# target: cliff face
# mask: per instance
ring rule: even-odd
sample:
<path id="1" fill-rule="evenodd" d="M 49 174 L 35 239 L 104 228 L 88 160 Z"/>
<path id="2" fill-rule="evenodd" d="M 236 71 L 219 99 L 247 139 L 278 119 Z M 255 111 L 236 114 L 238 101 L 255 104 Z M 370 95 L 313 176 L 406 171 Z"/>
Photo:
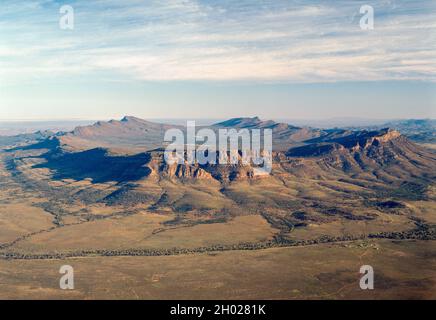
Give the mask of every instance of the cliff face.
<path id="1" fill-rule="evenodd" d="M 193 164 L 190 164 L 186 162 L 182 164 L 166 164 L 163 151 L 157 151 L 152 153 L 152 159 L 148 165 L 156 177 L 174 179 L 189 179 L 216 180 L 220 182 L 227 182 L 237 180 L 254 178 L 255 174 L 252 165 L 243 165 L 240 158 L 238 164 L 233 165 L 209 164 L 201 165 L 197 163 Z"/>

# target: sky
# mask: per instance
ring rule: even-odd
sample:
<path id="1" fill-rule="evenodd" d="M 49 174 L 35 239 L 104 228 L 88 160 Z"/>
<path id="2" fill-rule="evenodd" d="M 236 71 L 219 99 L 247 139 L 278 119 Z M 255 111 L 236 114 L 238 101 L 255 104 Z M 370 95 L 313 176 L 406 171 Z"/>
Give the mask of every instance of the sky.
<path id="1" fill-rule="evenodd" d="M 180 0 L 152 1 L 130 0 L 74 0 L 66 1 L 44 0 L 2 0 L 0 7 L 0 120 L 25 119 L 102 119 L 119 118 L 126 114 L 146 118 L 226 118 L 242 116 L 259 116 L 266 119 L 314 119 L 358 117 L 383 119 L 412 118 L 436 118 L 436 0 L 401 1 L 385 0 L 374 1 L 340 0 L 335 1 L 243 0 Z M 374 7 L 374 30 L 363 30 L 360 26 L 362 4 Z M 63 5 L 70 5 L 74 10 L 74 30 L 62 29 L 58 23 L 64 14 L 58 12 Z"/>

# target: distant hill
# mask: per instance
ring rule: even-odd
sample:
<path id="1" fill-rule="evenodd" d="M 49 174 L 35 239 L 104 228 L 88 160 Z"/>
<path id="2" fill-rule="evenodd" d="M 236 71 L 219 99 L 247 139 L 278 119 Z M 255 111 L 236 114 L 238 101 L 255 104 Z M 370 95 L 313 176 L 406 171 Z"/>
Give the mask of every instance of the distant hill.
<path id="1" fill-rule="evenodd" d="M 273 134 L 273 146 L 274 150 L 286 150 L 293 146 L 301 145 L 304 141 L 322 136 L 325 133 L 321 130 L 307 127 L 302 128 L 285 123 L 281 123 L 270 120 L 263 121 L 258 117 L 254 117 L 252 118 L 235 118 L 222 122 L 216 123 L 211 127 L 218 128 L 254 129 L 271 129 Z"/>
<path id="2" fill-rule="evenodd" d="M 422 119 L 420 120 L 409 120 L 399 121 L 388 123 L 386 125 L 401 132 L 403 134 L 414 141 L 424 143 L 436 143 L 436 119 Z"/>
<path id="3" fill-rule="evenodd" d="M 436 143 L 436 119 L 409 119 L 407 120 L 403 120 L 393 121 L 380 125 L 359 127 L 349 128 L 356 130 L 378 130 L 387 127 L 394 129 L 398 131 L 413 141 L 419 143 Z"/>
<path id="4" fill-rule="evenodd" d="M 92 125 L 79 127 L 75 128 L 72 132 L 66 134 L 60 137 L 61 146 L 69 150 L 86 150 L 98 147 L 107 148 L 114 152 L 129 153 L 137 153 L 156 148 L 161 147 L 164 139 L 164 135 L 167 130 L 171 128 L 179 128 L 183 129 L 183 127 L 174 125 L 156 123 L 130 116 L 126 116 L 120 120 L 111 120 L 107 122 L 99 121 Z"/>
<path id="5" fill-rule="evenodd" d="M 39 131 L 32 133 L 22 134 L 11 136 L 0 136 L 0 147 L 12 146 L 29 143 L 39 141 L 43 139 L 45 139 L 55 134 L 54 132 L 50 131 Z"/>
<path id="6" fill-rule="evenodd" d="M 82 126 L 91 124 L 96 121 L 88 120 L 52 120 L 48 121 L 42 120 L 19 120 L 1 121 L 0 119 L 0 137 L 9 136 L 14 136 L 26 134 L 32 134 L 38 131 L 42 131 L 63 132 L 68 132 L 72 130 L 78 126 Z"/>

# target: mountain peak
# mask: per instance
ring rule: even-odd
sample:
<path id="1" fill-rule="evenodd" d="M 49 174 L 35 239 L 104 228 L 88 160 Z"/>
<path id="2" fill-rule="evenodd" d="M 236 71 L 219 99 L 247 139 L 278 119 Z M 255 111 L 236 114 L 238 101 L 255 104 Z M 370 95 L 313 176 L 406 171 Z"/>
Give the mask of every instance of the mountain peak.
<path id="1" fill-rule="evenodd" d="M 243 127 L 254 126 L 262 122 L 259 117 L 255 116 L 257 117 L 246 117 L 232 118 L 228 120 L 221 122 L 215 124 L 214 126 L 225 127 Z"/>
<path id="2" fill-rule="evenodd" d="M 399 131 L 392 129 L 387 128 L 380 130 L 378 135 L 375 137 L 379 140 L 384 142 L 389 141 L 396 138 L 400 137 L 401 135 Z"/>
<path id="3" fill-rule="evenodd" d="M 142 119 L 132 116 L 127 116 L 127 115 L 123 117 L 120 121 L 122 122 L 137 121 L 143 121 Z"/>

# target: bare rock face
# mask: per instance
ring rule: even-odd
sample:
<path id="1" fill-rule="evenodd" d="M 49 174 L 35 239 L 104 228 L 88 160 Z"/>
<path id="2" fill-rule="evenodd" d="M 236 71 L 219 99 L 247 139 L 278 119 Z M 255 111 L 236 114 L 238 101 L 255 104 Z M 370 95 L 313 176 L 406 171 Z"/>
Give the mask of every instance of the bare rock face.
<path id="1" fill-rule="evenodd" d="M 227 182 L 237 180 L 249 179 L 254 178 L 254 173 L 253 168 L 249 165 L 244 165 L 240 162 L 235 165 L 231 165 L 211 164 L 201 165 L 197 163 L 193 164 L 190 164 L 186 162 L 182 164 L 167 164 L 164 159 L 164 154 L 162 150 L 151 152 L 151 160 L 148 165 L 152 171 L 152 175 L 163 178 L 178 179 L 187 179 L 216 180 L 220 182 Z"/>
<path id="2" fill-rule="evenodd" d="M 397 138 L 401 136 L 401 135 L 398 131 L 394 130 L 389 130 L 387 133 L 382 135 L 378 137 L 373 138 L 381 142 L 385 142 L 390 141 Z"/>
<path id="3" fill-rule="evenodd" d="M 166 176 L 170 178 L 175 178 L 196 179 L 213 179 L 211 174 L 201 168 L 197 165 L 181 164 L 175 164 L 173 165 L 168 165 L 163 167 L 162 173 Z"/>

